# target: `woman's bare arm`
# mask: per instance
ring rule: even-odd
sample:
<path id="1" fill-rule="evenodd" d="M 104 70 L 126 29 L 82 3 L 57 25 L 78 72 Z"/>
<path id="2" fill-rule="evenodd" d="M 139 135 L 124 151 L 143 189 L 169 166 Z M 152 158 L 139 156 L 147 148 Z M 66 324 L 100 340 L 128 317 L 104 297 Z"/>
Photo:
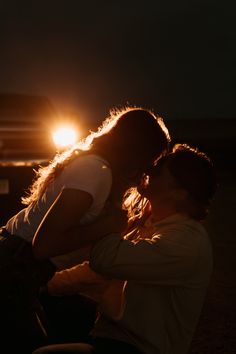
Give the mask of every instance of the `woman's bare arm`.
<path id="1" fill-rule="evenodd" d="M 84 237 L 83 233 L 79 233 L 80 220 L 88 210 L 92 203 L 92 196 L 88 193 L 80 190 L 72 189 L 64 189 L 57 198 L 45 216 L 35 234 L 33 240 L 33 252 L 35 257 L 39 259 L 53 257 L 70 252 L 80 247 Z"/>
<path id="2" fill-rule="evenodd" d="M 92 198 L 88 193 L 76 190 L 65 189 L 59 196 L 47 213 L 34 236 L 32 245 L 35 258 L 39 259 L 50 258 L 71 252 L 77 249 L 92 245 L 100 239 L 111 233 L 121 233 L 127 227 L 127 214 L 126 212 L 111 205 L 106 214 L 99 216 L 98 220 L 89 225 L 81 226 L 80 221 L 81 218 L 87 211 L 92 202 Z"/>

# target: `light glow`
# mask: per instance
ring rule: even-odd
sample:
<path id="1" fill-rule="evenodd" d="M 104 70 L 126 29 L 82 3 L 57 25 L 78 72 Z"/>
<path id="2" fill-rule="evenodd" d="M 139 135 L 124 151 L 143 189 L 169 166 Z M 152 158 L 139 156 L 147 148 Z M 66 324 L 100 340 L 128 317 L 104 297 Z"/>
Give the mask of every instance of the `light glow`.
<path id="1" fill-rule="evenodd" d="M 52 136 L 55 144 L 58 148 L 65 148 L 71 146 L 76 143 L 78 136 L 77 130 L 72 127 L 68 126 L 62 126 L 53 132 Z"/>

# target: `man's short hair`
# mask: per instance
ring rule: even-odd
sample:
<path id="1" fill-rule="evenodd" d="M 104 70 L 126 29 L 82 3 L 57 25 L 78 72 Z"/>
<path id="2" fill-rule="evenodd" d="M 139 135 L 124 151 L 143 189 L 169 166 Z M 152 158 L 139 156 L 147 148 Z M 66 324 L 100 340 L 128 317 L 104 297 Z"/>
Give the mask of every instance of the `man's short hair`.
<path id="1" fill-rule="evenodd" d="M 197 218 L 205 218 L 210 202 L 214 195 L 217 187 L 216 174 L 211 160 L 206 154 L 186 144 L 175 144 L 172 151 L 167 157 L 167 166 L 172 175 L 176 180 L 180 187 L 186 190 L 196 207 L 197 213 Z"/>

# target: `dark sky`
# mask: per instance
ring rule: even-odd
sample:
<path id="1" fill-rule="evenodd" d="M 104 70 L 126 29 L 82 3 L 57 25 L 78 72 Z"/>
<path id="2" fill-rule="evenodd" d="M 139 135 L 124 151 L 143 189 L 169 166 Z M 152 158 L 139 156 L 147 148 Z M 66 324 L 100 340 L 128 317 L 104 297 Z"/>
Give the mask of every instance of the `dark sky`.
<path id="1" fill-rule="evenodd" d="M 114 106 L 122 106 L 128 103 L 152 108 L 161 115 L 172 118 L 228 118 L 236 116 L 234 97 L 236 78 L 236 8 L 234 1 L 204 0 L 193 1 L 189 0 L 149 0 L 93 1 L 68 0 L 14 1 L 8 0 L 0 2 L 0 46 L 1 50 L 0 69 L 0 92 L 15 92 L 45 95 L 49 97 L 60 111 L 77 111 L 86 119 L 99 119 L 107 114 L 109 109 Z"/>

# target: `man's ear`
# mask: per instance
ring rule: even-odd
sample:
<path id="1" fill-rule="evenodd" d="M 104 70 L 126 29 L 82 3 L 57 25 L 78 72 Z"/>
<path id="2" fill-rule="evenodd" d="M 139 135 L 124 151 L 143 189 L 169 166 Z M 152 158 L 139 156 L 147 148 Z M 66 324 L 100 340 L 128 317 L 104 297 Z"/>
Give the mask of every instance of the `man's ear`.
<path id="1" fill-rule="evenodd" d="M 179 188 L 175 190 L 175 197 L 176 201 L 180 201 L 187 200 L 189 195 L 189 194 L 185 189 Z"/>

